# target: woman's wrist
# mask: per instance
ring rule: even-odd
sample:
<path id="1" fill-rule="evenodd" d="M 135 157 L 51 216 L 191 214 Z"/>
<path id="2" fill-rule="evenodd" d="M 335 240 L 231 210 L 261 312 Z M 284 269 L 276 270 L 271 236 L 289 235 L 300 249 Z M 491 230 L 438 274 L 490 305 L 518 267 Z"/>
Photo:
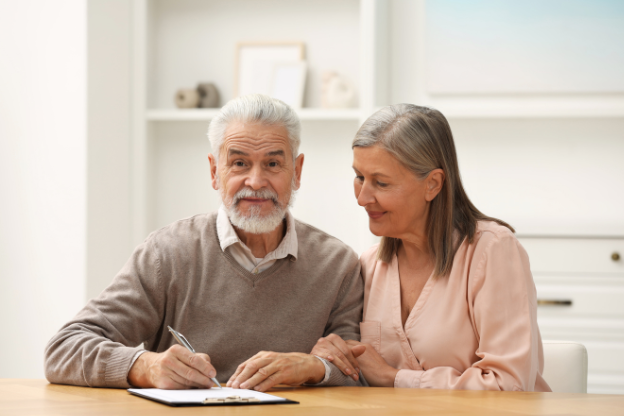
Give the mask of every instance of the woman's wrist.
<path id="1" fill-rule="evenodd" d="M 382 382 L 384 387 L 394 387 L 396 376 L 399 370 L 395 368 L 388 366 L 387 370 L 384 373 L 384 378 Z"/>

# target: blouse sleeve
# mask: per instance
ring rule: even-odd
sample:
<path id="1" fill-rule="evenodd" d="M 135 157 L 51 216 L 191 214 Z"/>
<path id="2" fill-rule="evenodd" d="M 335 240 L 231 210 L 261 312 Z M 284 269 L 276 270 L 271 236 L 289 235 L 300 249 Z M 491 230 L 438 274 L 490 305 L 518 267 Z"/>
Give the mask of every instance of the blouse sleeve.
<path id="1" fill-rule="evenodd" d="M 485 232 L 475 249 L 473 266 L 468 279 L 469 314 L 480 344 L 474 354 L 479 358 L 471 367 L 462 372 L 453 367 L 435 367 L 424 371 L 400 370 L 395 377 L 395 387 L 484 390 L 523 391 L 533 391 L 539 367 L 539 357 L 541 340 L 537 324 L 537 311 L 536 292 L 526 252 L 514 236 L 510 233 L 491 233 Z"/>

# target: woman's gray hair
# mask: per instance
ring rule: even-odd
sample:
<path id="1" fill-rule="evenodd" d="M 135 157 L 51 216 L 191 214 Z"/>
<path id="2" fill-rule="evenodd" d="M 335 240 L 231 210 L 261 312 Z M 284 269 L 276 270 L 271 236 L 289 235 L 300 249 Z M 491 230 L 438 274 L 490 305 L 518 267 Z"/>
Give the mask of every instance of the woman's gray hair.
<path id="1" fill-rule="evenodd" d="M 249 94 L 229 101 L 220 111 L 216 117 L 212 119 L 208 131 L 208 137 L 211 144 L 213 155 L 218 159 L 221 146 L 223 143 L 225 133 L 229 125 L 234 122 L 253 123 L 258 123 L 272 125 L 282 125 L 287 129 L 291 149 L 294 160 L 298 154 L 300 142 L 300 132 L 301 128 L 299 119 L 295 111 L 288 105 L 282 101 L 262 94 Z"/>
<path id="2" fill-rule="evenodd" d="M 469 199 L 462 184 L 453 136 L 448 122 L 442 113 L 435 109 L 408 104 L 398 104 L 382 108 L 367 119 L 356 134 L 352 144 L 352 148 L 377 146 L 393 155 L 398 162 L 411 171 L 418 180 L 425 179 L 433 169 L 441 169 L 444 173 L 444 182 L 440 193 L 431 201 L 427 222 L 427 232 L 430 252 L 435 263 L 434 276 L 438 277 L 449 275 L 456 251 L 460 243 L 466 238 L 470 244 L 474 241 L 478 221 L 493 221 L 515 232 L 511 226 L 502 220 L 487 216 L 478 210 Z M 402 243 L 400 239 L 383 236 L 378 249 L 378 258 L 383 261 L 389 263 Z"/>

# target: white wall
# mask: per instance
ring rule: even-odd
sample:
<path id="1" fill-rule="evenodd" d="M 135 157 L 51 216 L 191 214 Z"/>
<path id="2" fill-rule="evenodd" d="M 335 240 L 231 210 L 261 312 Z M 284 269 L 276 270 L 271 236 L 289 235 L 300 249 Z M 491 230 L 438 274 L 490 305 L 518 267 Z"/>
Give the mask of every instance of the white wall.
<path id="1" fill-rule="evenodd" d="M 390 103 L 405 102 L 429 105 L 440 110 L 449 120 L 456 143 L 462 177 L 469 196 L 481 211 L 511 223 L 520 235 L 624 236 L 624 192 L 618 192 L 624 180 L 624 165 L 621 161 L 624 150 L 624 95 L 621 72 L 624 67 L 623 36 L 616 36 L 624 26 L 624 3 L 604 0 L 597 2 L 587 0 L 575 1 L 566 9 L 561 1 L 542 2 L 533 0 L 523 2 L 488 0 L 465 2 L 458 0 L 419 1 L 393 0 L 390 4 Z M 523 70 L 531 68 L 530 77 L 522 79 L 514 72 L 505 72 L 491 62 L 501 65 L 511 62 Z M 564 78 L 557 64 L 584 61 L 584 65 L 567 65 Z M 516 58 L 510 60 L 498 52 L 504 48 Z M 605 61 L 618 70 L 619 78 L 612 75 Z M 597 58 L 587 51 L 586 47 L 597 48 Z M 501 29 L 484 33 L 482 27 Z M 573 28 L 569 34 L 560 27 Z"/>
<path id="2" fill-rule="evenodd" d="M 0 345 L 0 377 L 43 378 L 43 352 L 45 344 L 64 322 L 71 318 L 84 303 L 85 283 L 86 189 L 86 5 L 82 0 L 47 1 L 43 0 L 2 1 L 0 5 L 0 172 L 0 314 L 2 318 L 2 341 Z"/>
<path id="3" fill-rule="evenodd" d="M 131 17 L 131 0 L 88 0 L 87 5 L 87 79 L 88 99 L 87 130 L 88 134 L 87 151 L 87 273 L 86 292 L 87 298 L 95 297 L 107 286 L 129 257 L 133 248 L 131 242 L 130 137 L 131 121 L 130 101 L 131 49 L 130 23 Z"/>

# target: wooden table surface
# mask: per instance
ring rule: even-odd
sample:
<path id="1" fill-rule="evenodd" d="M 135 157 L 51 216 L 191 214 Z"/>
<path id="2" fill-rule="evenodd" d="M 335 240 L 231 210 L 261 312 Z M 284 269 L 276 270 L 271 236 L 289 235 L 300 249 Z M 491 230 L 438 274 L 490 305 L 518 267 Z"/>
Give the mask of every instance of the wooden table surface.
<path id="1" fill-rule="evenodd" d="M 171 407 L 131 395 L 126 390 L 77 387 L 49 384 L 46 380 L 0 379 L 0 415 L 46 416 L 77 415 L 173 415 L 205 414 L 216 415 L 320 415 L 324 416 L 341 415 L 405 415 L 409 414 L 426 415 L 497 415 L 501 416 L 536 415 L 598 415 L 603 416 L 624 415 L 624 395 L 605 395 L 546 393 L 460 391 L 383 388 L 335 387 L 323 388 L 277 388 L 270 393 L 301 402 L 297 405 L 273 405 L 218 407 Z"/>

